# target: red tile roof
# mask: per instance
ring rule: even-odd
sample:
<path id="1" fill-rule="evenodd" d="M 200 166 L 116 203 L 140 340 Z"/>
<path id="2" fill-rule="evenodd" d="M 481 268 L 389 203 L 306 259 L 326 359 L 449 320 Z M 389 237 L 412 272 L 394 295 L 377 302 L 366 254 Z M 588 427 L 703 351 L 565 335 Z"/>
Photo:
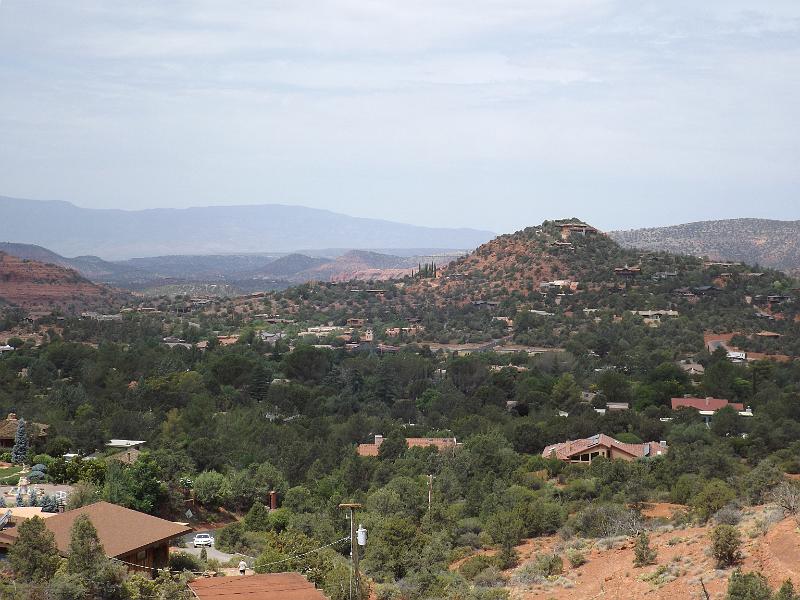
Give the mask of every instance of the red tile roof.
<path id="1" fill-rule="evenodd" d="M 742 403 L 729 402 L 728 400 L 709 397 L 703 398 L 689 397 L 671 398 L 672 411 L 681 408 L 693 408 L 699 410 L 706 410 L 717 411 L 729 405 L 737 411 L 743 411 L 744 407 Z"/>
<path id="2" fill-rule="evenodd" d="M 328 600 L 325 595 L 299 573 L 271 573 L 246 576 L 196 579 L 188 584 L 190 588 L 196 597 L 203 600 Z"/>
<path id="3" fill-rule="evenodd" d="M 556 456 L 559 460 L 568 460 L 576 455 L 584 453 L 598 447 L 609 448 L 614 448 L 635 458 L 655 455 L 659 452 L 664 453 L 667 448 L 657 442 L 653 442 L 638 444 L 632 444 L 621 442 L 605 434 L 598 434 L 589 438 L 572 440 L 547 446 L 541 454 L 545 457 L 550 457 L 554 451 Z"/>

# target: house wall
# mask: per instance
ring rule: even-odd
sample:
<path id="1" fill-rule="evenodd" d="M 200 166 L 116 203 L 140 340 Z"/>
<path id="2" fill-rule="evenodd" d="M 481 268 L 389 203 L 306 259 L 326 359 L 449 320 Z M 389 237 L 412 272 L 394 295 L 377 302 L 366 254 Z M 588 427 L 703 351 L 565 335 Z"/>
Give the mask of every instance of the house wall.
<path id="1" fill-rule="evenodd" d="M 615 448 L 611 448 L 611 459 L 620 459 L 628 461 L 632 461 L 636 458 L 627 453 L 621 451 Z"/>
<path id="2" fill-rule="evenodd" d="M 162 544 L 151 546 L 139 551 L 115 557 L 116 558 L 130 564 L 125 565 L 130 572 L 140 572 L 149 574 L 154 577 L 156 570 L 167 567 L 169 558 L 169 544 L 165 542 Z"/>

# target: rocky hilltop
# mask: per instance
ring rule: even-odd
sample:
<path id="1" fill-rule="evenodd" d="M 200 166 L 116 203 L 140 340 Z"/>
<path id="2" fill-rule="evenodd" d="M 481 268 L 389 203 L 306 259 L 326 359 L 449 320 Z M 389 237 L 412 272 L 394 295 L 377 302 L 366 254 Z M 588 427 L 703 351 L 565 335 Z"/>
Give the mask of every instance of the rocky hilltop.
<path id="1" fill-rule="evenodd" d="M 511 234 L 502 235 L 480 246 L 470 254 L 452 262 L 442 269 L 440 276 L 434 280 L 422 280 L 410 288 L 411 293 L 433 287 L 442 298 L 459 298 L 463 300 L 494 300 L 507 298 L 510 294 L 523 298 L 541 291 L 541 283 L 560 282 L 563 287 L 607 283 L 619 279 L 614 269 L 636 264 L 641 253 L 624 249 L 602 232 L 577 218 L 543 222 L 540 226 L 530 227 Z"/>
<path id="2" fill-rule="evenodd" d="M 50 310 L 57 309 L 78 310 L 85 308 L 109 305 L 114 301 L 114 295 L 108 288 L 92 283 L 73 270 L 58 265 L 23 259 L 0 251 L 0 298 L 6 303 L 28 309 Z"/>
<path id="3" fill-rule="evenodd" d="M 800 273 L 800 221 L 785 221 L 761 219 L 734 219 L 728 220 L 702 221 L 666 227 L 609 232 L 609 236 L 625 247 L 664 251 L 708 257 L 713 260 L 735 261 L 767 266 L 796 274 Z"/>

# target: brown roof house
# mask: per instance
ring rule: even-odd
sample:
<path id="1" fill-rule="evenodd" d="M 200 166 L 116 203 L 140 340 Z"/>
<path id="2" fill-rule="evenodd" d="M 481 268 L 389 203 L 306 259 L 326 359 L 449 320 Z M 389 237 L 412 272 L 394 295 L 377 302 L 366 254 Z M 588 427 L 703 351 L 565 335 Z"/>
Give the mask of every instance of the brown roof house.
<path id="1" fill-rule="evenodd" d="M 299 573 L 291 572 L 283 572 L 234 577 L 210 578 L 198 578 L 188 584 L 194 596 L 200 600 L 328 600 L 325 595 Z"/>
<path id="2" fill-rule="evenodd" d="M 126 562 L 129 570 L 150 572 L 167 566 L 171 541 L 192 531 L 189 527 L 102 501 L 52 516 L 45 521 L 46 527 L 53 532 L 59 553 L 63 556 L 68 555 L 71 529 L 77 517 L 85 514 L 95 527 L 100 541 L 107 556 Z M 18 531 L 15 527 L 0 531 L 0 547 L 9 547 L 16 542 Z"/>
<path id="3" fill-rule="evenodd" d="M 19 420 L 15 413 L 10 413 L 6 419 L 0 421 L 0 448 L 11 448 L 14 446 Z M 28 437 L 32 443 L 36 440 L 43 441 L 47 439 L 49 425 L 37 423 L 26 422 Z"/>
<path id="4" fill-rule="evenodd" d="M 445 450 L 451 450 L 461 445 L 453 438 L 440 438 L 424 437 L 422 438 L 406 438 L 407 448 L 418 447 L 425 447 L 434 446 L 441 452 Z M 376 434 L 374 437 L 374 443 L 370 444 L 366 443 L 358 445 L 357 450 L 358 455 L 363 456 L 378 456 L 378 450 L 385 438 L 381 435 Z"/>
<path id="5" fill-rule="evenodd" d="M 572 440 L 547 446 L 542 453 L 543 457 L 548 458 L 554 455 L 561 460 L 576 463 L 591 463 L 596 457 L 601 457 L 631 461 L 636 459 L 664 455 L 668 449 L 666 442 L 651 442 L 639 444 L 624 443 L 604 434 L 598 434 L 589 438 Z"/>

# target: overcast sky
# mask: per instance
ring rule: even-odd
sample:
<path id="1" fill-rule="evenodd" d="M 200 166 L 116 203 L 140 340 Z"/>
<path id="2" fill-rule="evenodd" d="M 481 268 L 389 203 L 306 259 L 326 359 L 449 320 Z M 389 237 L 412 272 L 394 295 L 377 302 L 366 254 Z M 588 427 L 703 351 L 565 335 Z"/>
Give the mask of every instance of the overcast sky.
<path id="1" fill-rule="evenodd" d="M 0 195 L 67 200 L 86 207 L 138 208 L 261 203 L 298 204 L 418 224 L 467 226 L 507 232 L 551 218 L 577 215 L 605 229 L 670 224 L 695 220 L 753 216 L 800 220 L 800 3 L 796 0 L 749 2 L 741 0 L 218 0 L 94 1 L 0 0 Z"/>

